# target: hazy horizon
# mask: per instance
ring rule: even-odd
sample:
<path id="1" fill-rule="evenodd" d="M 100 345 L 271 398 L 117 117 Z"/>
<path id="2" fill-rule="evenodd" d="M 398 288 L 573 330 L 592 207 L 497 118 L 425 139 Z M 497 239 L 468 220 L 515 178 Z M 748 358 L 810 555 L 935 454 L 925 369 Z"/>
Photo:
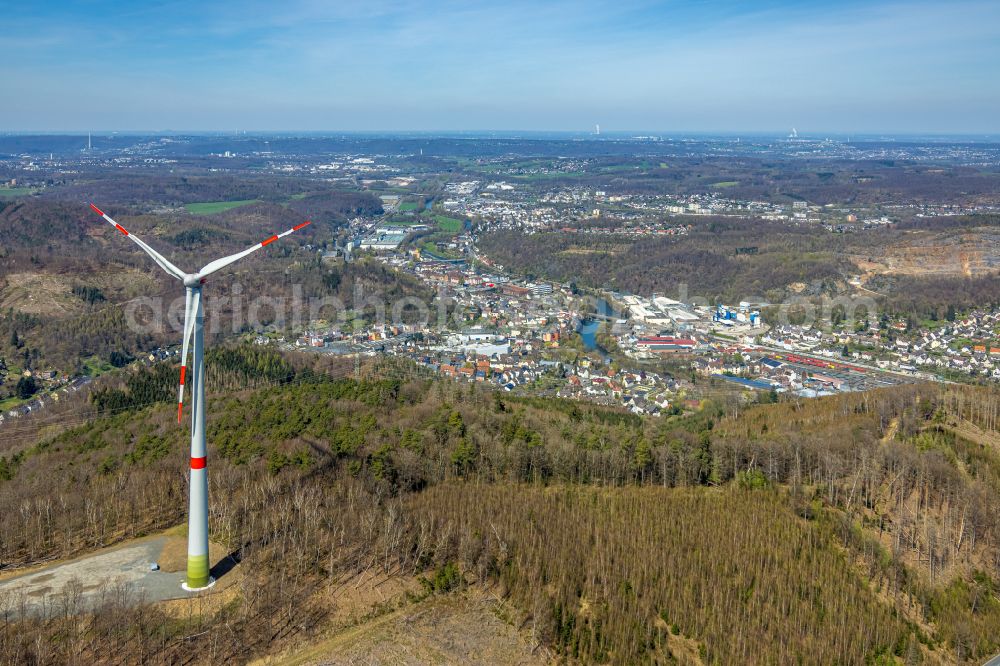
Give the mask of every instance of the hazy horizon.
<path id="1" fill-rule="evenodd" d="M 173 136 L 228 137 L 236 139 L 317 137 L 330 138 L 349 136 L 488 139 L 486 138 L 548 138 L 602 140 L 630 140 L 669 141 L 705 139 L 710 140 L 758 140 L 843 141 L 880 139 L 889 140 L 939 140 L 1000 141 L 1000 133 L 976 132 L 868 131 L 853 132 L 812 130 L 803 131 L 796 128 L 768 130 L 678 130 L 622 129 L 606 130 L 602 127 L 599 134 L 591 129 L 392 129 L 241 129 L 237 130 L 192 128 L 184 129 L 76 129 L 0 130 L 0 136 L 62 136 L 104 138 L 119 136 L 143 137 L 148 136 L 169 137 Z M 791 136 L 789 129 L 797 129 L 797 135 Z"/>
<path id="2" fill-rule="evenodd" d="M 753 3 L 607 2 L 596 0 L 504 4 L 380 0 L 356 6 L 297 0 L 280 4 L 222 2 L 205 5 L 180 0 L 135 6 L 125 2 L 20 4 L 7 9 L 0 55 L 8 65 L 0 74 L 0 86 L 14 103 L 0 107 L 0 132 L 112 132 L 230 132 L 243 127 L 258 132 L 484 132 L 589 131 L 599 123 L 604 134 L 612 131 L 681 134 L 787 133 L 794 127 L 804 134 L 990 135 L 1000 130 L 1000 4 L 976 0 L 943 4 L 917 0 L 827 3 L 774 0 Z"/>

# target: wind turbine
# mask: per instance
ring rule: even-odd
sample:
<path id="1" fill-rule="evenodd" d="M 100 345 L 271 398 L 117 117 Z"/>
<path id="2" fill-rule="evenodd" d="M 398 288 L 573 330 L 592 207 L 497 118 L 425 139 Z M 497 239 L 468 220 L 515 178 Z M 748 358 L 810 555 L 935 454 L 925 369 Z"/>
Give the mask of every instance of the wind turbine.
<path id="1" fill-rule="evenodd" d="M 210 577 L 208 541 L 208 491 L 206 462 L 204 360 L 203 351 L 203 324 L 204 316 L 201 292 L 208 276 L 264 247 L 309 225 L 311 221 L 306 221 L 282 233 L 273 235 L 261 242 L 238 253 L 217 259 L 207 264 L 196 273 L 190 274 L 182 271 L 91 203 L 91 209 L 135 243 L 169 274 L 183 282 L 186 290 L 186 301 L 177 414 L 178 423 L 181 422 L 186 374 L 186 364 L 189 348 L 193 350 L 192 369 L 193 392 L 190 467 L 187 574 L 183 589 L 190 591 L 196 591 L 210 587 L 215 581 Z"/>

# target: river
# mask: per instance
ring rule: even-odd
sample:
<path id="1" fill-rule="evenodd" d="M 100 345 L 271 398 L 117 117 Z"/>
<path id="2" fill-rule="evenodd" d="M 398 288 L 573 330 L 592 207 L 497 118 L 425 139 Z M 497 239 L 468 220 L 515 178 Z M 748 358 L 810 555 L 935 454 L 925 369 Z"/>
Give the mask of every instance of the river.
<path id="1" fill-rule="evenodd" d="M 610 355 L 605 348 L 598 343 L 596 339 L 596 335 L 601 323 L 601 319 L 591 318 L 587 318 L 581 320 L 576 330 L 580 335 L 586 350 L 591 351 L 596 350 L 602 357 L 606 363 L 610 363 L 611 359 Z M 596 313 L 605 317 L 617 318 L 618 314 L 604 298 L 598 298 L 596 304 Z"/>

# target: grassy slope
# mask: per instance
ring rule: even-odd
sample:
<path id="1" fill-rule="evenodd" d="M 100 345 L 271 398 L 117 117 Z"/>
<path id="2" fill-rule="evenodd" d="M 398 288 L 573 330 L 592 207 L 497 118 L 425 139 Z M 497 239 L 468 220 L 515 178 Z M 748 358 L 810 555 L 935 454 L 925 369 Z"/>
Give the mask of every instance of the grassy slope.
<path id="1" fill-rule="evenodd" d="M 440 230 L 452 233 L 456 233 L 461 231 L 463 224 L 461 220 L 441 215 L 436 215 L 435 219 Z"/>
<path id="2" fill-rule="evenodd" d="M 24 187 L 0 187 L 0 197 L 11 197 L 26 196 L 32 194 L 38 190 L 36 188 Z"/>
<path id="3" fill-rule="evenodd" d="M 239 200 L 236 201 L 202 202 L 185 204 L 185 208 L 191 213 L 197 215 L 209 215 L 218 213 L 243 206 L 258 203 L 258 200 Z"/>

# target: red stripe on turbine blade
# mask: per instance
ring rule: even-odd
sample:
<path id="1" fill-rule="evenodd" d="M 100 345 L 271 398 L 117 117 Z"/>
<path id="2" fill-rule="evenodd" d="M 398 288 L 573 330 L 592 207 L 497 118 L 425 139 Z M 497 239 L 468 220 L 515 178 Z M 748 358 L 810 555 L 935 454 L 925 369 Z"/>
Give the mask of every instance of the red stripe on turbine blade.
<path id="1" fill-rule="evenodd" d="M 279 239 L 277 235 L 272 235 L 271 237 L 263 241 L 262 240 L 261 246 L 263 247 Z"/>
<path id="2" fill-rule="evenodd" d="M 129 232 L 123 227 L 119 224 L 115 223 L 115 227 L 123 234 L 127 236 L 129 235 Z"/>
<path id="3" fill-rule="evenodd" d="M 192 470 L 200 469 L 204 469 L 206 466 L 206 457 L 192 457 L 190 464 Z"/>
<path id="4" fill-rule="evenodd" d="M 180 385 L 183 386 L 185 382 L 185 380 L 186 366 L 182 365 L 180 369 Z"/>
<path id="5" fill-rule="evenodd" d="M 89 204 L 89 205 L 95 213 L 102 217 L 105 215 L 103 211 L 100 210 L 97 206 L 92 203 Z"/>
<path id="6" fill-rule="evenodd" d="M 292 231 L 296 231 L 305 227 L 311 224 L 311 221 L 307 221 L 292 228 Z"/>
<path id="7" fill-rule="evenodd" d="M 179 402 L 178 405 L 177 415 L 178 423 L 182 422 L 181 421 L 182 415 L 183 403 Z"/>

